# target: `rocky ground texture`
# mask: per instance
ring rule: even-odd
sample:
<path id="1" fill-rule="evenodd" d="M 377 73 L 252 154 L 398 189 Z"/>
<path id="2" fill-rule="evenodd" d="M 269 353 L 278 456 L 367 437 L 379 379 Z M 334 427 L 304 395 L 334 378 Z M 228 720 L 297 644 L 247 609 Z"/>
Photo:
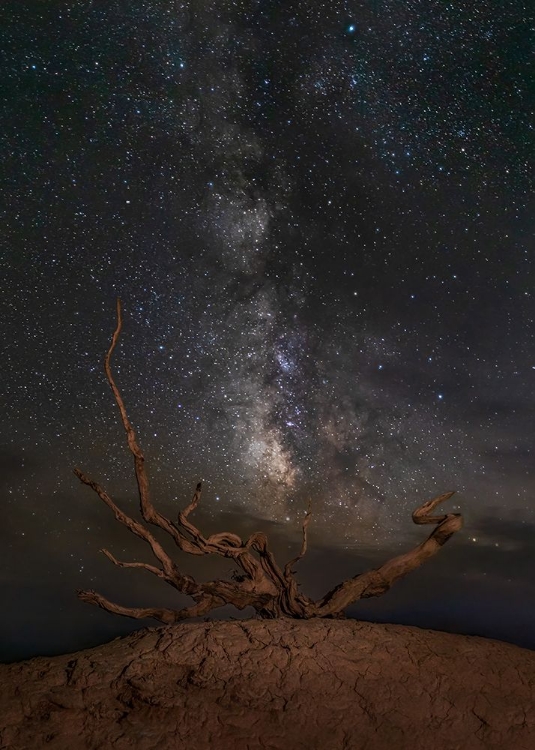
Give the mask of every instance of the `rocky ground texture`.
<path id="1" fill-rule="evenodd" d="M 490 748 L 525 750 L 535 748 L 535 652 L 487 639 L 453 635 L 407 627 L 350 621 L 255 620 L 196 623 L 146 629 L 102 646 L 65 656 L 34 659 L 0 667 L 0 747 L 12 750 L 64 749 L 215 750 L 377 750 L 390 749 L 483 750 Z"/>

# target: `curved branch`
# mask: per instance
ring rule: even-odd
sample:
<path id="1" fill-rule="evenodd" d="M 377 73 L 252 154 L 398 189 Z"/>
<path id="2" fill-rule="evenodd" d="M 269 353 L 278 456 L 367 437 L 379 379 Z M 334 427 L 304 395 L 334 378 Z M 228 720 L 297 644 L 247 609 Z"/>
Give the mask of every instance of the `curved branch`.
<path id="1" fill-rule="evenodd" d="M 158 526 L 170 534 L 179 548 L 190 554 L 199 554 L 198 548 L 185 538 L 171 521 L 157 511 L 154 507 L 151 500 L 148 477 L 146 472 L 144 455 L 137 441 L 136 434 L 129 419 L 123 399 L 112 373 L 111 366 L 111 358 L 122 330 L 122 301 L 118 298 L 116 303 L 117 323 L 110 346 L 106 354 L 104 364 L 106 376 L 120 412 L 121 420 L 127 436 L 128 447 L 134 458 L 134 466 L 140 503 L 141 515 L 145 521 Z"/>
<path id="2" fill-rule="evenodd" d="M 413 519 L 416 524 L 437 523 L 437 527 L 425 541 L 412 550 L 394 558 L 378 568 L 357 576 L 344 582 L 326 594 L 321 600 L 316 603 L 317 615 L 322 617 L 335 615 L 359 599 L 378 596 L 386 592 L 395 582 L 423 564 L 428 559 L 439 551 L 455 532 L 462 528 L 463 522 L 461 514 L 449 514 L 433 517 L 428 515 L 438 504 L 451 497 L 455 493 L 449 492 L 432 499 L 418 508 L 413 514 Z"/>
<path id="3" fill-rule="evenodd" d="M 196 509 L 199 503 L 201 498 L 202 488 L 202 483 L 200 482 L 196 485 L 196 489 L 191 502 L 186 508 L 180 515 L 182 518 L 186 519 L 189 515 L 192 512 Z"/>
<path id="4" fill-rule="evenodd" d="M 106 354 L 104 364 L 106 375 L 121 415 L 121 419 L 127 436 L 128 446 L 134 458 L 136 476 L 143 518 L 147 521 L 153 510 L 149 492 L 149 484 L 144 465 L 144 457 L 137 440 L 135 432 L 129 420 L 122 396 L 115 382 L 110 364 L 112 355 L 122 330 L 122 307 L 121 300 L 118 297 L 116 303 L 117 323 L 110 346 Z"/>
<path id="5" fill-rule="evenodd" d="M 123 562 L 116 559 L 113 554 L 106 549 L 102 549 L 101 552 L 115 565 L 122 568 L 137 568 L 144 569 L 165 580 L 171 583 L 171 579 L 167 576 L 163 570 L 155 566 L 146 563 L 138 562 Z"/>
<path id="6" fill-rule="evenodd" d="M 268 542 L 266 534 L 262 532 L 256 532 L 249 537 L 245 544 L 245 548 L 254 550 L 260 555 L 260 565 L 264 573 L 277 588 L 284 587 L 285 581 L 283 573 L 270 550 L 268 548 Z M 257 561 L 253 559 L 256 564 Z"/>
<path id="7" fill-rule="evenodd" d="M 188 618 L 200 616 L 207 614 L 210 610 L 225 603 L 212 597 L 208 596 L 201 598 L 199 602 L 190 607 L 179 610 L 174 610 L 166 608 L 139 608 L 125 607 L 112 602 L 96 592 L 92 590 L 78 590 L 77 595 L 80 600 L 97 606 L 111 613 L 139 619 L 153 618 L 165 624 L 172 624 Z"/>
<path id="8" fill-rule="evenodd" d="M 197 550 L 197 554 L 208 554 L 211 550 L 207 550 L 207 541 L 202 534 L 199 529 L 188 520 L 188 516 L 196 509 L 201 499 L 202 488 L 202 484 L 200 481 L 196 487 L 193 497 L 190 503 L 184 511 L 180 511 L 178 515 L 178 525 L 192 537 L 193 543 Z"/>
<path id="9" fill-rule="evenodd" d="M 228 602 L 241 609 L 251 605 L 261 617 L 289 617 L 302 618 L 343 616 L 343 610 L 359 598 L 377 596 L 387 591 L 394 582 L 419 566 L 437 551 L 462 525 L 461 514 L 430 515 L 436 506 L 451 497 L 453 493 L 442 494 L 413 511 L 413 521 L 417 524 L 433 524 L 437 527 L 428 539 L 409 552 L 397 557 L 378 568 L 344 582 L 329 592 L 318 603 L 300 593 L 292 567 L 306 555 L 308 544 L 308 528 L 311 517 L 310 503 L 302 524 L 302 543 L 299 553 L 281 569 L 269 548 L 266 535 L 259 532 L 252 534 L 245 542 L 239 535 L 228 532 L 219 532 L 206 537 L 188 518 L 201 501 L 202 484 L 198 483 L 191 501 L 179 515 L 176 524 L 157 511 L 152 504 L 144 456 L 128 417 L 122 396 L 115 382 L 111 368 L 111 359 L 122 330 L 122 305 L 117 299 L 117 323 L 105 360 L 105 372 L 119 410 L 129 449 L 133 457 L 141 514 L 144 521 L 157 526 L 168 533 L 181 550 L 193 555 L 217 554 L 233 560 L 244 572 L 232 582 L 217 580 L 200 584 L 189 576 L 183 575 L 158 541 L 143 524 L 130 517 L 119 508 L 101 486 L 77 469 L 75 473 L 81 482 L 89 486 L 113 512 L 117 520 L 134 534 L 148 543 L 161 567 L 141 562 L 121 562 L 107 550 L 102 551 L 117 567 L 143 569 L 162 579 L 180 592 L 192 597 L 196 605 L 180 610 L 161 608 L 128 608 L 114 603 L 93 591 L 78 592 L 81 599 L 113 613 L 136 618 L 153 617 L 167 624 L 203 614 Z"/>
<path id="10" fill-rule="evenodd" d="M 283 579 L 282 573 L 276 564 L 271 553 L 267 551 L 267 541 L 258 551 L 261 558 L 260 563 L 250 554 L 248 545 L 243 543 L 237 535 L 227 533 L 214 535 L 206 539 L 196 527 L 187 518 L 200 502 L 202 486 L 198 484 L 191 502 L 178 518 L 179 526 L 191 536 L 191 540 L 186 537 L 179 528 L 154 508 L 150 496 L 148 477 L 145 469 L 143 453 L 137 441 L 136 434 L 129 420 L 121 393 L 114 379 L 111 367 L 111 358 L 122 330 L 122 308 L 121 299 L 116 299 L 117 323 L 105 360 L 105 372 L 121 415 L 121 419 L 127 436 L 128 446 L 133 456 L 142 517 L 147 522 L 158 526 L 170 534 L 179 548 L 190 554 L 199 555 L 215 553 L 227 557 L 232 557 L 242 569 L 249 581 L 254 581 L 263 593 L 273 589 L 273 585 L 278 586 L 278 581 Z"/>
<path id="11" fill-rule="evenodd" d="M 412 519 L 414 523 L 419 525 L 428 524 L 438 524 L 445 520 L 450 514 L 445 514 L 438 516 L 431 516 L 428 514 L 443 502 L 451 498 L 455 493 L 453 490 L 436 497 L 425 503 L 414 511 L 412 514 Z"/>
<path id="12" fill-rule="evenodd" d="M 245 561 L 254 563 L 260 572 L 256 577 L 252 576 L 240 586 L 224 581 L 215 581 L 199 584 L 190 576 L 181 574 L 178 568 L 152 534 L 140 523 L 130 517 L 119 508 L 101 486 L 92 480 L 77 468 L 73 471 L 83 483 L 91 487 L 102 500 L 114 513 L 117 520 L 125 526 L 134 534 L 149 544 L 155 556 L 162 565 L 162 569 L 143 563 L 122 563 L 106 550 L 102 550 L 112 562 L 120 567 L 134 567 L 143 568 L 157 575 L 182 593 L 192 596 L 208 597 L 220 604 L 214 604 L 211 608 L 230 602 L 239 609 L 249 606 L 257 607 L 264 604 L 266 597 L 275 595 L 276 591 L 267 579 L 262 576 L 259 563 L 244 549 L 233 550 L 237 562 L 246 570 Z M 245 554 L 247 560 L 241 560 Z"/>
<path id="13" fill-rule="evenodd" d="M 226 547 L 238 548 L 243 546 L 242 539 L 237 535 L 230 532 L 220 532 L 205 538 L 198 528 L 189 521 L 188 517 L 197 507 L 201 499 L 202 487 L 202 483 L 198 482 L 192 500 L 185 510 L 179 513 L 178 518 L 178 522 L 181 527 L 190 534 L 194 542 L 202 554 L 208 554 L 213 553 L 226 555 L 227 550 Z"/>
<path id="14" fill-rule="evenodd" d="M 284 577 L 288 580 L 292 577 L 292 567 L 305 556 L 307 550 L 308 542 L 307 529 L 311 519 L 311 501 L 309 501 L 307 510 L 302 525 L 302 530 L 303 536 L 301 549 L 298 555 L 287 563 L 284 570 Z"/>
<path id="15" fill-rule="evenodd" d="M 235 548 L 239 548 L 243 546 L 242 539 L 237 535 L 231 532 L 219 532 L 213 534 L 206 538 L 207 545 Z"/>
<path id="16" fill-rule="evenodd" d="M 189 514 L 198 507 L 201 497 L 202 485 L 199 481 L 192 500 L 185 510 L 179 513 L 178 520 L 179 525 L 192 537 L 192 542 L 198 550 L 197 554 L 215 554 L 234 559 L 244 573 L 246 579 L 253 583 L 256 591 L 263 594 L 270 591 L 274 595 L 283 579 L 282 574 L 272 555 L 267 548 L 267 537 L 260 533 L 254 533 L 245 544 L 238 535 L 228 532 L 221 532 L 213 534 L 206 538 L 188 519 Z M 256 560 L 250 552 L 252 548 L 260 554 L 260 562 Z"/>
<path id="17" fill-rule="evenodd" d="M 163 548 L 151 533 L 140 523 L 123 512 L 115 503 L 104 489 L 96 482 L 83 473 L 80 469 L 76 468 L 73 473 L 80 479 L 80 481 L 90 487 L 113 512 L 117 520 L 126 527 L 134 534 L 150 544 L 152 550 L 155 556 L 170 575 L 173 572 L 174 564 Z"/>
<path id="18" fill-rule="evenodd" d="M 102 487 L 96 482 L 92 480 L 79 469 L 75 469 L 74 472 L 81 482 L 90 487 L 113 512 L 117 520 L 126 527 L 135 535 L 147 542 L 150 546 L 154 555 L 158 560 L 162 566 L 164 572 L 168 578 L 174 581 L 174 585 L 186 594 L 196 589 L 197 585 L 193 578 L 181 574 L 176 565 L 164 550 L 162 546 L 148 530 L 140 523 L 123 512 L 114 502 Z"/>

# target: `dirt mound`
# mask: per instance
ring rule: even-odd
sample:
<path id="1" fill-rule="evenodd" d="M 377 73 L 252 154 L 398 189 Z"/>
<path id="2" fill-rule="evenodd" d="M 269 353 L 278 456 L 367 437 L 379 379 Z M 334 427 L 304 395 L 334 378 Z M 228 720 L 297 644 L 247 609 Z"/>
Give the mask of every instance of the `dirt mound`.
<path id="1" fill-rule="evenodd" d="M 0 665 L 0 747 L 13 750 L 64 749 L 163 750 L 185 748 L 192 750 L 243 750 L 264 749 L 305 750 L 460 749 L 514 748 L 521 750 L 535 747 L 535 652 L 491 640 L 404 627 L 348 621 L 251 621 L 196 623 L 147 629 L 102 646 L 65 656 L 35 659 L 11 665 Z"/>

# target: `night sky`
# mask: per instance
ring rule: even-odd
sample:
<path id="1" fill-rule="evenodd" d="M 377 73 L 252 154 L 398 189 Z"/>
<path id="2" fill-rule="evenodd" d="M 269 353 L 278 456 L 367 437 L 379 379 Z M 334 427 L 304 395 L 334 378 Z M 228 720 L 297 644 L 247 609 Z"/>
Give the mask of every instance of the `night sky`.
<path id="1" fill-rule="evenodd" d="M 431 561 L 384 596 L 352 607 L 350 615 L 496 637 L 535 648 L 535 438 L 535 285 L 533 158 L 535 151 L 535 39 L 531 5 L 517 0 L 450 2 L 443 0 L 278 0 L 105 0 L 5 2 L 0 6 L 2 251 L 2 400 L 0 588 L 5 599 L 0 635 L 2 660 L 71 651 L 141 627 L 77 601 L 76 588 L 93 588 L 124 605 L 174 604 L 175 593 L 143 572 L 116 569 L 98 551 L 105 546 L 120 558 L 150 560 L 150 550 L 119 526 L 103 503 L 71 474 L 76 465 L 102 484 L 132 514 L 137 507 L 132 462 L 102 364 L 115 324 L 115 297 L 123 299 L 125 328 L 114 358 L 114 371 L 148 462 L 156 507 L 172 518 L 189 500 L 198 479 L 204 481 L 203 505 L 194 518 L 204 530 L 267 531 L 282 559 L 298 554 L 301 516 L 312 499 L 311 551 L 299 567 L 305 592 L 318 596 L 338 581 L 421 542 L 428 530 L 412 526 L 411 510 L 437 493 L 458 490 L 449 507 L 462 510 L 466 527 Z M 184 571 L 228 577 L 230 562 L 177 556 Z"/>

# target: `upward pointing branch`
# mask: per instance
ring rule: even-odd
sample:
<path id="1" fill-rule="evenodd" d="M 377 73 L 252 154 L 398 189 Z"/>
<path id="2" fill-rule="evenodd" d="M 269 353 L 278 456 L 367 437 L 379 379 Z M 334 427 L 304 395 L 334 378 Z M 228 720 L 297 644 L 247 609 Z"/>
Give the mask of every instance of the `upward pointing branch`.
<path id="1" fill-rule="evenodd" d="M 437 528 L 430 534 L 428 538 L 413 549 L 386 562 L 378 568 L 356 576 L 345 581 L 329 592 L 317 604 L 319 616 L 327 616 L 341 611 L 358 599 L 382 595 L 398 580 L 417 568 L 432 556 L 436 554 L 453 535 L 462 528 L 463 522 L 461 514 L 457 513 L 434 516 L 429 515 L 437 505 L 451 498 L 455 493 L 449 492 L 438 496 L 420 506 L 411 514 L 415 524 L 436 524 Z"/>
<path id="2" fill-rule="evenodd" d="M 142 517 L 149 522 L 154 522 L 155 511 L 150 498 L 149 483 L 144 464 L 144 456 L 138 443 L 135 432 L 129 420 L 122 396 L 114 379 L 110 364 L 112 354 L 115 348 L 122 329 L 122 307 L 121 300 L 117 298 L 116 306 L 117 316 L 117 323 L 110 346 L 105 357 L 105 372 L 116 402 L 120 412 L 122 422 L 127 435 L 128 446 L 134 458 L 135 472 L 139 493 Z"/>
<path id="3" fill-rule="evenodd" d="M 287 563 L 285 566 L 284 573 L 285 579 L 288 580 L 292 577 L 292 567 L 305 556 L 308 545 L 308 528 L 311 518 L 311 502 L 309 501 L 307 510 L 302 525 L 302 532 L 303 536 L 301 549 L 298 555 Z"/>
<path id="4" fill-rule="evenodd" d="M 159 526 L 172 536 L 175 542 L 180 549 L 191 554 L 203 554 L 200 550 L 185 537 L 173 523 L 154 508 L 150 495 L 149 483 L 145 465 L 144 455 L 138 443 L 135 431 L 128 417 L 125 405 L 120 391 L 115 381 L 111 368 L 111 358 L 122 330 L 122 301 L 117 297 L 116 307 L 117 317 L 117 323 L 110 346 L 106 354 L 104 363 L 106 376 L 111 388 L 116 402 L 120 412 L 121 420 L 127 436 L 128 446 L 133 457 L 140 504 L 141 515 L 146 522 Z"/>
<path id="5" fill-rule="evenodd" d="M 81 599 L 115 614 L 137 618 L 152 617 L 168 623 L 204 614 L 213 609 L 229 603 L 241 609 L 251 605 L 261 617 L 290 617 L 307 619 L 314 617 L 343 617 L 344 610 L 358 599 L 382 595 L 395 582 L 418 567 L 438 551 L 462 525 L 461 514 L 430 515 L 436 506 L 453 496 L 451 492 L 434 498 L 415 510 L 412 517 L 415 524 L 431 524 L 436 526 L 428 538 L 413 549 L 386 562 L 378 568 L 344 581 L 316 602 L 299 591 L 292 567 L 306 555 L 308 543 L 308 526 L 311 518 L 310 504 L 302 524 L 302 543 L 299 553 L 281 569 L 269 548 L 266 534 L 256 531 L 246 540 L 230 532 L 218 532 L 205 537 L 189 519 L 201 500 L 201 483 L 197 485 L 193 498 L 174 523 L 156 510 L 152 504 L 144 456 L 127 413 L 123 399 L 112 373 L 111 359 L 122 330 L 122 302 L 117 298 L 117 323 L 104 362 L 106 376 L 113 393 L 127 437 L 128 447 L 133 457 L 141 511 L 144 520 L 166 531 L 182 551 L 195 555 L 216 554 L 233 560 L 244 572 L 232 582 L 221 580 L 198 584 L 191 576 L 183 575 L 160 543 L 145 526 L 122 511 L 101 486 L 78 469 L 74 471 L 82 483 L 90 487 L 113 512 L 117 520 L 137 536 L 149 544 L 161 567 L 142 562 L 122 562 L 105 549 L 104 553 L 115 566 L 146 570 L 193 599 L 195 605 L 179 610 L 126 607 L 115 603 L 92 591 L 78 592 Z"/>

